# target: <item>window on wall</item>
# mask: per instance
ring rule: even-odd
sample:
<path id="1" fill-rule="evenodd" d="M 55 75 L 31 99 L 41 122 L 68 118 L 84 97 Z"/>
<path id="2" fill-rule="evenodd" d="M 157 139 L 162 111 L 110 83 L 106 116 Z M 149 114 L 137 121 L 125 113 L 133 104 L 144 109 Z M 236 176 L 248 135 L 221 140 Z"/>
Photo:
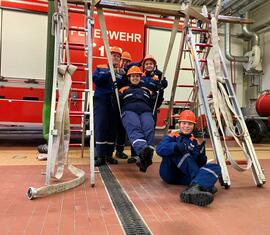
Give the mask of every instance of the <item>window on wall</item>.
<path id="1" fill-rule="evenodd" d="M 45 15 L 36 14 L 6 10 L 2 10 L 2 20 L 1 24 L 2 28 L 1 43 L 1 76 L 7 77 L 20 78 L 45 79 L 46 57 L 47 33 L 47 16 Z"/>

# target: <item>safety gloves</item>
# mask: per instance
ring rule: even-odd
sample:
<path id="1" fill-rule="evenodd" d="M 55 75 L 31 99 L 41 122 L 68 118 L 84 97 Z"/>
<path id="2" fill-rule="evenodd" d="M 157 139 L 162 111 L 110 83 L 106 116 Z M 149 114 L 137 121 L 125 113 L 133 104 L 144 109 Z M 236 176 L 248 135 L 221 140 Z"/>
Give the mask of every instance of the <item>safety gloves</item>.
<path id="1" fill-rule="evenodd" d="M 180 136 L 177 141 L 175 146 L 174 147 L 174 151 L 176 154 L 180 154 L 183 155 L 187 153 L 189 151 L 187 151 L 185 143 L 183 141 L 183 136 Z"/>
<path id="2" fill-rule="evenodd" d="M 205 141 L 204 141 L 198 146 L 199 148 L 199 154 L 202 155 L 206 155 L 205 146 Z"/>
<path id="3" fill-rule="evenodd" d="M 160 81 L 162 88 L 165 89 L 168 85 L 168 83 L 166 79 L 164 79 Z"/>

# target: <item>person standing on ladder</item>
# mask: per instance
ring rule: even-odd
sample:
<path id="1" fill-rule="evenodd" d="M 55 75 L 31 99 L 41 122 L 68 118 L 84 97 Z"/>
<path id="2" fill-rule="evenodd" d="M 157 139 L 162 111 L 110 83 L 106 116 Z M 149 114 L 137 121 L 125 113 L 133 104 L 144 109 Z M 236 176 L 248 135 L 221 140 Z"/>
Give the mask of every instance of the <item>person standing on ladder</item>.
<path id="1" fill-rule="evenodd" d="M 116 150 L 115 157 L 119 158 L 120 159 L 126 159 L 129 157 L 124 152 L 125 143 L 126 139 L 126 132 L 122 124 L 122 121 L 119 114 L 117 118 L 116 138 Z M 123 87 L 128 85 L 128 80 L 126 76 L 127 68 L 127 67 L 130 63 L 132 59 L 130 53 L 126 51 L 123 51 L 121 57 L 120 64 L 120 68 L 117 74 L 116 75 L 118 79 L 117 80 L 117 88 L 120 89 Z M 115 109 L 118 110 L 117 104 L 116 100 L 114 103 L 115 105 Z"/>
<path id="2" fill-rule="evenodd" d="M 147 168 L 152 164 L 152 160 L 154 149 L 154 132 L 155 130 L 151 104 L 152 100 L 152 92 L 148 89 L 144 87 L 140 82 L 142 73 L 139 67 L 133 66 L 128 70 L 127 74 L 130 83 L 129 86 L 124 87 L 119 90 L 119 94 L 121 102 L 122 118 L 123 125 L 126 129 L 129 140 L 135 152 L 139 157 L 136 162 L 137 165 L 142 172 L 146 172 Z"/>
<path id="3" fill-rule="evenodd" d="M 99 166 L 104 164 L 107 162 L 111 164 L 116 164 L 119 162 L 112 157 L 114 151 L 115 143 L 116 123 L 117 117 L 115 116 L 120 114 L 116 111 L 113 102 L 113 83 L 112 78 L 108 64 L 103 65 L 98 65 L 94 72 L 93 76 L 93 80 L 96 87 L 94 95 L 94 124 L 95 140 L 95 166 Z M 116 72 L 119 70 L 119 67 L 122 51 L 121 47 L 113 46 L 111 49 L 112 62 Z"/>
<path id="4" fill-rule="evenodd" d="M 221 169 L 219 165 L 214 163 L 207 163 L 207 159 L 205 151 L 205 141 L 200 146 L 197 139 L 192 135 L 195 125 L 195 115 L 191 110 L 186 110 L 181 112 L 179 117 L 180 129 L 178 132 L 172 132 L 163 138 L 160 143 L 156 148 L 157 154 L 162 157 L 159 173 L 161 178 L 168 184 L 185 185 L 189 185 L 187 189 L 180 193 L 180 198 L 182 202 L 194 204 L 200 206 L 208 206 L 214 199 L 214 195 L 217 190 L 214 185 L 221 174 Z"/>

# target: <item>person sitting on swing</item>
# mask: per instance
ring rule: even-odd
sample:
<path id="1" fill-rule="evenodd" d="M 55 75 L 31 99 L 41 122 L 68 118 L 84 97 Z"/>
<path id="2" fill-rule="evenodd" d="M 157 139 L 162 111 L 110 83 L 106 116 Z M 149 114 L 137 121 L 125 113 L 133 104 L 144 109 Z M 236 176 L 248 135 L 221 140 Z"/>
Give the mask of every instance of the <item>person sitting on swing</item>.
<path id="1" fill-rule="evenodd" d="M 179 118 L 180 130 L 177 132 L 172 132 L 168 135 L 164 137 L 156 148 L 157 154 L 162 157 L 159 173 L 161 178 L 168 184 L 184 185 L 188 185 L 187 189 L 180 193 L 180 198 L 182 202 L 194 204 L 200 206 L 206 206 L 213 202 L 215 193 L 217 190 L 214 186 L 216 182 L 221 174 L 221 169 L 219 165 L 214 163 L 207 163 L 207 157 L 205 151 L 205 140 L 201 145 L 192 133 L 195 126 L 196 115 L 190 110 L 186 110 L 181 112 Z"/>
<path id="2" fill-rule="evenodd" d="M 139 67 L 133 66 L 128 70 L 127 74 L 129 81 L 129 86 L 124 87 L 119 90 L 120 104 L 121 102 L 122 122 L 127 134 L 130 142 L 135 152 L 139 157 L 136 162 L 137 165 L 142 172 L 146 172 L 147 168 L 152 164 L 152 160 L 154 149 L 154 135 L 155 127 L 154 120 L 152 112 L 152 92 L 148 89 L 142 86 L 141 82 L 141 77 L 142 73 Z"/>
<path id="3" fill-rule="evenodd" d="M 166 79 L 161 80 L 162 76 L 162 72 L 161 71 L 157 69 L 157 63 L 155 59 L 152 55 L 146 55 L 142 61 L 140 62 L 135 62 L 130 64 L 137 64 L 138 66 L 142 66 L 143 74 L 142 73 L 141 83 L 152 92 L 152 101 L 151 106 L 154 117 L 155 127 L 156 125 L 157 116 L 158 108 L 161 106 L 164 99 L 163 97 L 164 93 L 164 89 L 167 87 L 168 83 Z M 137 157 L 133 150 L 132 152 L 131 150 L 131 157 L 128 161 L 128 163 L 132 163 L 136 162 Z"/>

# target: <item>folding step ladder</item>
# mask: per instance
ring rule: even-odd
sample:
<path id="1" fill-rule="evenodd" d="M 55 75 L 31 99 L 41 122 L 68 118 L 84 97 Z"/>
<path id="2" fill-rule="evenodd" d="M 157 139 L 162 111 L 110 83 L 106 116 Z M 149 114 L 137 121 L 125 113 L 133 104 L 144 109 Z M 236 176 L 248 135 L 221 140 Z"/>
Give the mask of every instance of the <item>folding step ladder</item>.
<path id="1" fill-rule="evenodd" d="M 190 71 L 194 74 L 195 83 L 191 105 L 195 104 L 196 97 L 199 95 L 199 104 L 203 107 L 211 140 L 215 158 L 221 167 L 222 173 L 221 184 L 226 188 L 230 187 L 231 183 L 226 163 L 226 158 L 228 157 L 234 167 L 240 171 L 244 169 L 239 167 L 237 163 L 233 160 L 228 152 L 227 146 L 223 144 L 219 132 L 219 127 L 217 123 L 216 118 L 213 114 L 211 103 L 210 105 L 205 83 L 205 79 L 212 79 L 212 74 L 209 76 L 206 64 L 209 62 L 208 55 L 212 47 L 211 33 L 209 30 L 210 23 L 206 21 L 204 22 L 204 28 L 192 30 L 191 21 L 187 16 L 185 19 L 185 26 L 182 31 L 182 35 L 176 67 L 172 90 L 167 122 L 167 126 L 165 132 L 167 133 L 169 127 L 168 120 L 170 120 L 175 93 L 177 87 L 183 87 L 183 85 L 177 85 L 179 75 L 180 71 L 187 70 L 185 71 Z M 227 91 L 234 115 L 238 118 L 236 119 L 242 124 L 238 131 L 243 134 L 240 143 L 244 152 L 246 153 L 249 167 L 251 166 L 254 181 L 257 186 L 262 186 L 265 182 L 265 178 L 258 160 L 252 143 L 239 105 L 231 82 L 228 76 L 226 65 L 219 47 L 218 48 L 218 57 L 220 60 L 220 64 L 223 75 L 221 85 L 222 90 Z M 188 68 L 182 68 L 181 65 L 183 53 L 189 53 L 192 60 L 192 67 Z M 207 42 L 195 43 L 193 31 L 201 33 L 208 34 L 208 38 Z M 188 85 L 185 87 L 192 87 L 192 85 Z M 213 22 L 210 27 L 214 27 Z M 218 46 L 215 42 L 215 48 Z M 186 50 L 185 46 L 189 47 Z M 218 37 L 217 33 L 215 36 Z"/>

